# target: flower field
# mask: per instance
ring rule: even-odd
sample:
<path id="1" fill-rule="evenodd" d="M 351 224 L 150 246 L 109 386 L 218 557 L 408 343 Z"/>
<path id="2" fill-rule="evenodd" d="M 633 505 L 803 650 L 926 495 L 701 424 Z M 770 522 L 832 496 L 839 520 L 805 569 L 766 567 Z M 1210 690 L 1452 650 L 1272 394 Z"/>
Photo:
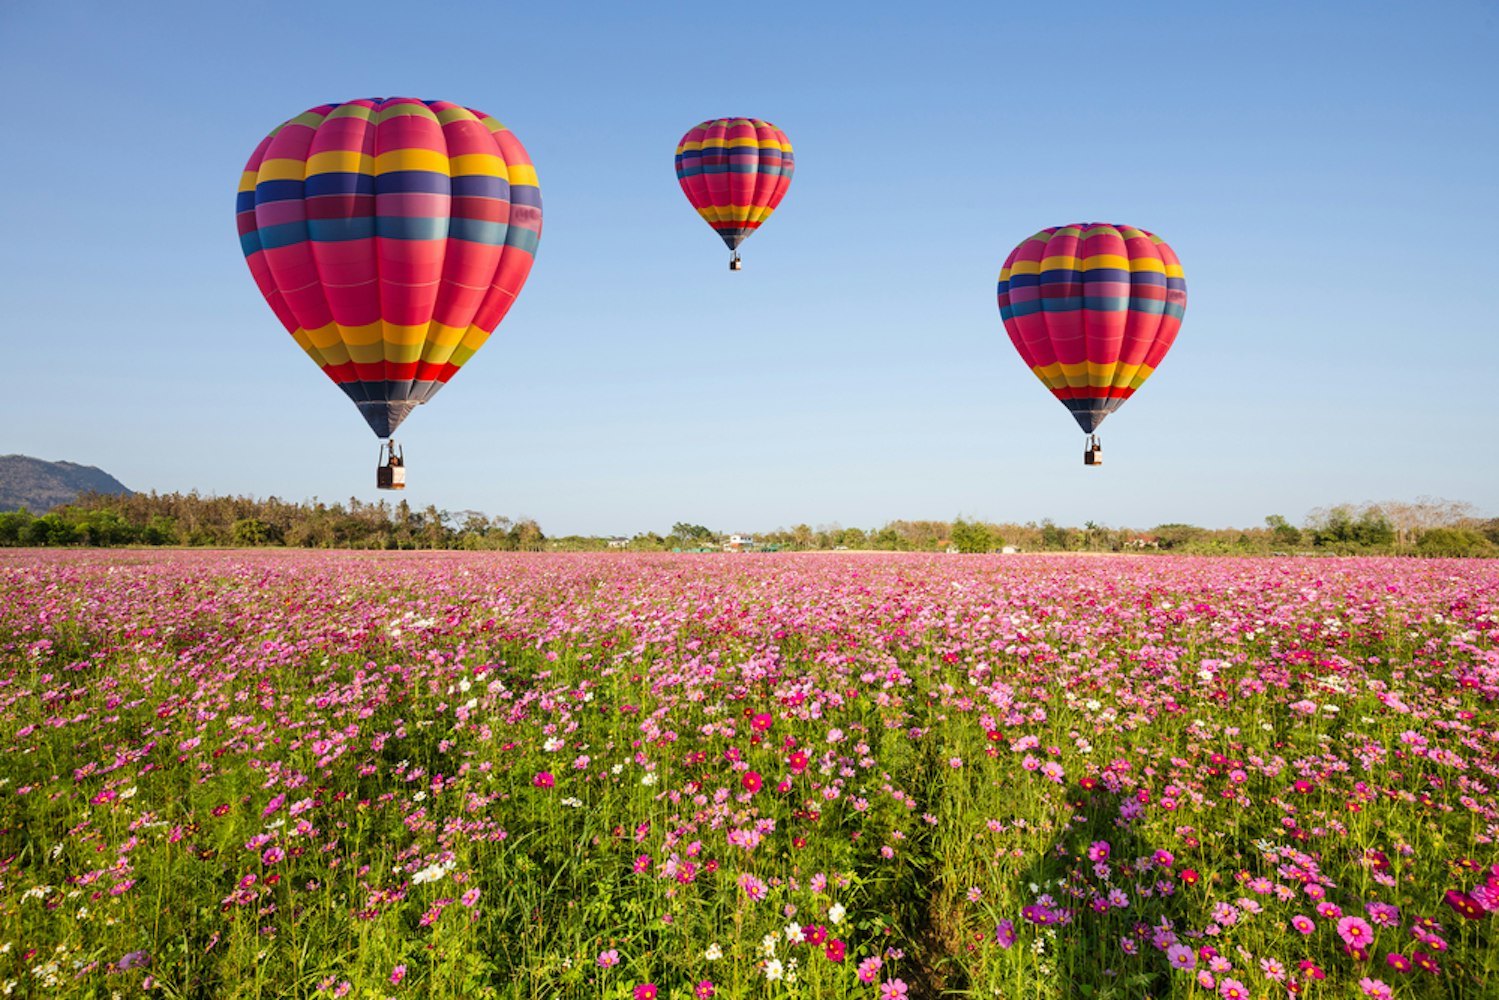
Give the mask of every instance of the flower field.
<path id="1" fill-rule="evenodd" d="M 832 998 L 1452 998 L 1499 997 L 1499 563 L 1468 561 L 770 555 L 604 555 L 0 551 L 0 991 L 9 996 L 159 997 Z"/>

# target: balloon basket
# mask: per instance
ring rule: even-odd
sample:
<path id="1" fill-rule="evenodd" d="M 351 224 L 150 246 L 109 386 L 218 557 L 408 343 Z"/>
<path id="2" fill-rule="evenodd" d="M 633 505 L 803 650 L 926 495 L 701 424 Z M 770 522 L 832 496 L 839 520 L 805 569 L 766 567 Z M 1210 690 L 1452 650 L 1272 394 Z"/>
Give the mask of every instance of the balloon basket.
<path id="1" fill-rule="evenodd" d="M 731 259 L 729 263 L 729 270 L 734 271 L 742 271 L 742 262 L 739 256 L 736 253 Z"/>
<path id="2" fill-rule="evenodd" d="M 1091 436 L 1085 447 L 1083 455 L 1083 461 L 1085 465 L 1090 466 L 1102 465 L 1101 448 L 1101 444 L 1096 436 Z"/>
<path id="3" fill-rule="evenodd" d="M 390 441 L 388 445 L 382 445 L 379 456 L 380 463 L 377 468 L 377 488 L 387 490 L 404 490 L 406 485 L 403 450 L 398 452 L 396 442 Z"/>

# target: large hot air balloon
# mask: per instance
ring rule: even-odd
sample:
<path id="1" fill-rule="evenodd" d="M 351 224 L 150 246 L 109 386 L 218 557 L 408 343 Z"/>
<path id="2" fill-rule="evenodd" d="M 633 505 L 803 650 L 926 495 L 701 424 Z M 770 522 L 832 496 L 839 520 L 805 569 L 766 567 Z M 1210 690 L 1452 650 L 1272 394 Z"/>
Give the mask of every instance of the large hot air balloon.
<path id="1" fill-rule="evenodd" d="M 429 400 L 483 344 L 512 305 L 531 269 L 541 230 L 542 208 L 536 173 L 522 144 L 495 118 L 450 102 L 376 98 L 318 106 L 284 123 L 262 141 L 251 156 L 240 181 L 237 208 L 242 247 L 254 279 L 275 314 L 297 342 L 356 405 L 377 437 L 389 438 L 414 407 Z M 403 488 L 405 472 L 393 441 L 376 481 L 383 488 Z"/>
<path id="2" fill-rule="evenodd" d="M 1186 302 L 1186 285 L 1179 260 L 1164 240 L 1147 231 L 1127 226 L 1093 223 L 1045 229 L 1021 243 L 1006 259 L 998 280 L 998 304 L 1005 328 L 1020 355 L 1035 374 L 1069 410 L 1090 439 L 1084 453 L 1085 464 L 1101 464 L 1101 452 L 1095 431 L 1101 422 L 1135 392 L 1159 365 L 1180 329 Z"/>
<path id="3" fill-rule="evenodd" d="M 721 118 L 700 123 L 685 134 L 677 147 L 675 161 L 677 176 L 687 198 L 731 250 L 730 270 L 741 270 L 738 246 L 770 216 L 788 190 L 794 168 L 793 149 L 785 134 L 769 122 L 746 118 Z"/>

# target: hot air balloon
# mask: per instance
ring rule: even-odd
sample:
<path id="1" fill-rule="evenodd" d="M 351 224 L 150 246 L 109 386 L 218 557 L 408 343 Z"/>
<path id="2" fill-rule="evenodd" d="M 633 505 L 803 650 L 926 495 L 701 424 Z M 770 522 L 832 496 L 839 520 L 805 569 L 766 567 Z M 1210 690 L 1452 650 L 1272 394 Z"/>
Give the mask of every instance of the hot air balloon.
<path id="1" fill-rule="evenodd" d="M 793 149 L 785 134 L 769 122 L 747 118 L 721 118 L 700 123 L 685 134 L 677 147 L 675 162 L 679 183 L 691 204 L 731 250 L 730 271 L 742 269 L 737 247 L 771 215 L 788 190 L 794 168 Z"/>
<path id="2" fill-rule="evenodd" d="M 1021 243 L 1006 259 L 998 280 L 998 302 L 1002 320 L 1014 346 L 1029 367 L 1072 414 L 1089 438 L 1084 454 L 1085 465 L 1101 465 L 1101 448 L 1095 430 L 1108 414 L 1119 408 L 1158 367 L 1182 326 L 1187 289 L 1179 260 L 1163 239 L 1147 231 L 1127 226 L 1093 223 L 1045 229 Z"/>
<path id="3" fill-rule="evenodd" d="M 388 439 L 413 408 L 431 399 L 484 343 L 510 308 L 529 275 L 541 232 L 542 208 L 536 173 L 522 144 L 495 118 L 453 103 L 402 98 L 377 98 L 317 106 L 279 126 L 256 147 L 241 177 L 237 202 L 239 234 L 250 271 L 272 310 L 299 345 L 354 402 L 377 437 Z M 404 488 L 403 454 L 388 440 L 376 481 L 381 488 Z"/>

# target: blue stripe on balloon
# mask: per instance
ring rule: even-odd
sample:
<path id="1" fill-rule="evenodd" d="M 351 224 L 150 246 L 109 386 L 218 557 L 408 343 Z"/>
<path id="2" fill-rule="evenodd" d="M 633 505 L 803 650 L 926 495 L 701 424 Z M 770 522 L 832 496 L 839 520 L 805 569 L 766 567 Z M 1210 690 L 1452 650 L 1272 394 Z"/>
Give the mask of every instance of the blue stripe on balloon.
<path id="1" fill-rule="evenodd" d="M 382 238 L 408 240 L 435 240 L 444 238 L 448 235 L 449 218 L 382 216 L 375 219 L 375 235 Z"/>
<path id="2" fill-rule="evenodd" d="M 506 244 L 507 231 L 509 227 L 507 223 L 461 218 L 452 218 L 448 238 L 493 246 L 502 246 Z"/>
<path id="3" fill-rule="evenodd" d="M 513 248 L 534 255 L 539 244 L 539 234 L 532 230 L 519 226 L 511 226 L 506 234 L 505 243 L 506 248 Z"/>
<path id="4" fill-rule="evenodd" d="M 245 257 L 249 257 L 263 248 L 258 231 L 250 231 L 240 236 L 242 250 Z"/>
<path id="5" fill-rule="evenodd" d="M 296 221 L 261 228 L 257 230 L 262 247 L 268 250 L 289 246 L 305 241 L 308 237 L 308 224 L 304 221 Z"/>
<path id="6" fill-rule="evenodd" d="M 375 179 L 375 194 L 393 193 L 425 193 L 450 194 L 452 187 L 452 179 L 447 174 L 431 171 L 413 170 L 411 171 L 396 171 L 378 175 Z"/>
<path id="7" fill-rule="evenodd" d="M 300 199 L 304 196 L 304 182 L 300 180 L 273 180 L 259 183 L 256 187 L 254 201 L 258 204 L 277 201 Z"/>
<path id="8" fill-rule="evenodd" d="M 498 176 L 476 175 L 466 175 L 451 178 L 452 194 L 456 197 L 460 196 L 471 197 L 486 197 L 504 199 L 510 197 L 510 185 L 506 179 Z"/>
<path id="9" fill-rule="evenodd" d="M 353 218 L 313 220 L 308 223 L 309 239 L 319 243 L 338 242 L 372 238 L 375 234 L 374 218 L 367 216 Z"/>
<path id="10" fill-rule="evenodd" d="M 310 175 L 306 181 L 306 197 L 329 195 L 375 194 L 375 184 L 373 175 L 350 172 L 327 172 Z"/>
<path id="11" fill-rule="evenodd" d="M 511 185 L 509 193 L 509 198 L 512 204 L 532 207 L 540 209 L 542 205 L 539 187 L 532 185 Z"/>

